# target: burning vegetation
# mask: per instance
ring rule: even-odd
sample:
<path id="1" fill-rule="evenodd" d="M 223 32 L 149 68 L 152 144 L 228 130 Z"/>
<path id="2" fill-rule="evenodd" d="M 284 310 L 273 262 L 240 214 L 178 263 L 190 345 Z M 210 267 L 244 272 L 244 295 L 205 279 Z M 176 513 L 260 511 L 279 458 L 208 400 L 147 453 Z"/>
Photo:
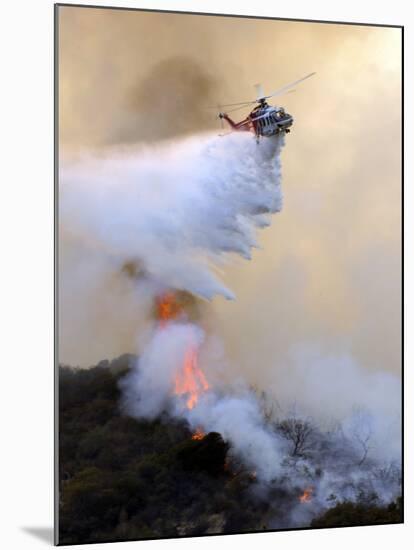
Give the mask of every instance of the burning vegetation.
<path id="1" fill-rule="evenodd" d="M 198 348 L 194 345 L 190 344 L 185 352 L 183 364 L 181 368 L 176 374 L 174 391 L 175 395 L 184 397 L 186 403 L 186 407 L 190 410 L 194 408 L 198 401 L 201 394 L 209 389 L 209 385 L 205 376 L 198 364 Z M 167 291 L 157 298 L 157 318 L 159 322 L 159 327 L 163 328 L 169 323 L 181 319 L 187 319 L 187 314 L 184 308 L 193 306 L 195 299 L 191 300 L 188 293 L 177 294 L 171 291 Z"/>
<path id="2" fill-rule="evenodd" d="M 198 366 L 198 353 L 196 349 L 190 347 L 186 352 L 182 370 L 177 373 L 175 383 L 175 394 L 186 398 L 186 407 L 191 410 L 197 403 L 200 395 L 209 389 L 209 385 L 204 374 Z"/>
<path id="3" fill-rule="evenodd" d="M 379 469 L 370 456 L 370 432 L 353 431 L 354 441 L 345 438 L 343 433 L 323 432 L 311 419 L 292 416 L 276 417 L 272 407 L 267 407 L 264 393 L 260 398 L 252 387 L 244 396 L 225 396 L 219 401 L 199 363 L 203 332 L 197 323 L 200 307 L 196 298 L 186 292 L 168 290 L 157 297 L 154 306 L 155 327 L 148 357 L 156 362 L 146 362 L 145 350 L 140 359 L 128 357 L 85 370 L 60 369 L 60 522 L 61 544 L 124 540 L 218 533 L 231 533 L 313 525 L 354 525 L 358 524 L 355 508 L 359 509 L 367 524 L 399 522 L 402 514 L 401 502 L 397 500 L 385 507 L 379 495 L 381 491 L 395 498 L 400 486 L 400 471 L 391 467 Z M 174 416 L 173 406 L 145 415 L 130 408 L 149 396 L 152 405 L 155 395 L 139 377 L 146 371 L 146 382 L 159 381 L 164 373 L 168 374 L 163 403 L 183 402 L 179 417 Z M 211 402 L 217 404 L 220 412 L 211 423 L 197 407 L 205 392 L 210 392 Z M 134 389 L 128 408 L 119 408 L 120 388 Z M 353 482 L 348 482 L 349 468 L 353 468 Z M 241 418 L 245 434 L 241 433 L 237 424 Z M 232 424 L 219 424 L 225 418 L 232 419 Z M 167 362 L 170 371 L 162 370 Z M 305 487 L 299 495 L 298 486 Z"/>
<path id="4" fill-rule="evenodd" d="M 165 326 L 168 322 L 175 321 L 185 320 L 189 322 L 194 322 L 199 320 L 201 312 L 201 302 L 195 296 L 188 292 L 177 290 L 168 290 L 160 294 L 157 298 L 156 297 L 153 313 L 156 320 L 158 320 L 161 326 Z"/>
<path id="5" fill-rule="evenodd" d="M 157 318 L 161 327 L 163 327 L 170 321 L 174 320 L 178 318 L 183 314 L 183 310 L 174 293 L 172 292 L 166 292 L 157 298 L 156 304 L 157 312 Z"/>
<path id="6" fill-rule="evenodd" d="M 378 491 L 398 487 L 399 471 L 392 468 L 378 469 L 369 456 L 359 467 L 360 457 L 350 441 L 342 441 L 342 448 L 332 433 L 324 433 L 313 424 L 311 438 L 307 429 L 306 444 L 298 449 L 290 434 L 300 432 L 297 419 L 289 422 L 289 430 L 281 422 L 272 424 L 275 435 L 286 436 L 285 474 L 263 487 L 252 466 L 243 462 L 229 443 L 217 432 L 190 431 L 187 421 L 166 415 L 149 420 L 125 416 L 119 408 L 120 393 L 119 382 L 129 371 L 136 358 L 125 355 L 111 362 L 106 361 L 91 369 L 74 369 L 66 366 L 59 369 L 60 430 L 59 447 L 60 503 L 60 544 L 71 544 L 164 537 L 191 536 L 218 533 L 237 533 L 306 526 L 366 525 L 402 522 L 401 498 L 389 498 L 388 503 L 381 500 Z M 318 480 L 329 478 L 333 467 L 337 479 L 345 479 L 344 488 L 339 484 L 332 488 L 336 493 L 323 500 Z M 295 524 L 295 510 L 302 510 L 306 502 L 306 518 Z M 297 485 L 290 484 L 290 479 L 303 481 L 304 492 L 298 494 Z M 251 434 L 246 432 L 245 437 L 249 444 Z M 348 476 L 353 467 L 353 482 Z M 339 451 L 343 465 L 338 459 Z"/>
<path id="7" fill-rule="evenodd" d="M 117 158 L 99 161 L 95 170 L 100 194 L 100 216 L 89 217 L 96 201 L 93 193 L 80 194 L 76 175 L 68 174 L 66 181 L 76 181 L 66 195 L 72 208 L 62 208 L 63 226 L 101 246 L 106 255 L 122 244 L 119 255 L 138 259 L 125 261 L 118 275 L 137 285 L 149 282 L 169 288 L 154 299 L 155 332 L 132 363 L 120 360 L 83 371 L 69 368 L 60 368 L 59 391 L 60 544 L 67 544 L 264 530 L 329 522 L 329 526 L 400 522 L 402 509 L 398 499 L 401 471 L 397 468 L 384 468 L 371 456 L 370 431 L 348 434 L 316 426 L 312 421 L 282 412 L 279 417 L 262 414 L 257 395 L 246 386 L 240 398 L 237 384 L 224 396 L 210 387 L 211 381 L 202 369 L 200 350 L 204 335 L 199 322 L 201 305 L 192 292 L 210 301 L 216 294 L 232 300 L 235 294 L 218 279 L 212 265 L 219 266 L 223 254 L 234 253 L 250 259 L 256 229 L 268 225 L 268 216 L 281 210 L 280 153 L 284 140 L 280 137 L 262 142 L 259 148 L 236 134 L 225 140 L 192 140 L 177 155 L 178 162 L 167 165 L 171 151 L 158 149 L 148 177 L 147 157 L 134 156 L 122 158 L 122 169 Z M 209 408 L 199 406 L 206 391 L 209 395 Z M 124 185 L 113 186 L 114 168 Z M 72 220 L 73 205 L 78 205 L 75 228 Z M 117 220 L 107 232 L 107 216 Z M 153 216 L 160 194 L 164 199 Z M 188 291 L 170 290 L 174 284 Z M 183 180 L 184 185 L 170 185 Z"/>
<path id="8" fill-rule="evenodd" d="M 308 503 L 311 501 L 314 490 L 313 487 L 307 487 L 299 497 L 299 502 L 303 504 L 304 503 Z"/>
<path id="9" fill-rule="evenodd" d="M 201 440 L 204 438 L 206 434 L 201 429 L 197 429 L 192 435 L 192 440 Z"/>

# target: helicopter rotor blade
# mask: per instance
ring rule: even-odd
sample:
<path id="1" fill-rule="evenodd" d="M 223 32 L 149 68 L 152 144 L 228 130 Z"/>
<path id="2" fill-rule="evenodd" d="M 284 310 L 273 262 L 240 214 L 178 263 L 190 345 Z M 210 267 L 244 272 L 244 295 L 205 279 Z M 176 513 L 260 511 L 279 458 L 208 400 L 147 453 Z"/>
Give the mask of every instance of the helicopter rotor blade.
<path id="1" fill-rule="evenodd" d="M 305 76 L 281 88 L 264 97 L 264 99 L 268 99 L 268 98 L 283 94 L 284 93 L 294 86 L 307 79 L 316 74 L 316 72 L 312 72 Z"/>
<path id="2" fill-rule="evenodd" d="M 246 107 L 246 105 L 240 105 L 242 106 L 235 107 L 235 108 L 228 111 L 227 112 L 227 113 L 231 113 L 235 111 L 239 110 Z"/>
<path id="3" fill-rule="evenodd" d="M 277 90 L 266 96 L 262 95 L 258 95 L 264 92 L 261 84 L 255 84 L 258 96 L 257 99 L 247 101 L 228 104 L 222 104 L 221 107 L 235 107 L 240 108 L 258 103 L 262 100 L 279 95 L 289 91 L 292 92 L 296 90 L 289 90 L 293 87 L 310 77 L 316 74 L 316 72 L 313 72 Z M 216 109 L 217 105 L 213 106 L 206 107 L 210 109 L 212 108 Z"/>
<path id="4" fill-rule="evenodd" d="M 250 100 L 250 101 L 235 103 L 230 104 L 226 104 L 220 105 L 223 107 L 241 106 L 246 105 L 252 104 L 256 103 L 256 100 Z M 216 108 L 216 106 L 211 106 L 208 108 Z"/>

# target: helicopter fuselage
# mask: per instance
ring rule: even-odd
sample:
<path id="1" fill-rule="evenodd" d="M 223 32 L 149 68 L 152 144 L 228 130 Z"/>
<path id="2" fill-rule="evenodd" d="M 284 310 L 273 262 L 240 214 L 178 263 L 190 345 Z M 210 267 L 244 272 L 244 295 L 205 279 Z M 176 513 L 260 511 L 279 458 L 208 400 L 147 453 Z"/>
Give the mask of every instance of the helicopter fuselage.
<path id="1" fill-rule="evenodd" d="M 267 99 L 284 94 L 290 91 L 295 91 L 292 88 L 317 73 L 313 72 L 278 89 L 267 95 L 264 94 L 263 88 L 260 83 L 255 85 L 257 92 L 256 99 L 223 105 L 223 107 L 230 107 L 234 110 L 245 108 L 253 104 L 257 104 L 245 119 L 238 122 L 233 121 L 227 113 L 221 112 L 217 114 L 220 119 L 225 119 L 233 130 L 240 131 L 250 131 L 254 133 L 258 142 L 260 137 L 269 137 L 283 133 L 288 133 L 293 123 L 294 118 L 281 107 L 271 106 L 267 103 Z"/>
<path id="2" fill-rule="evenodd" d="M 293 117 L 282 108 L 270 106 L 266 103 L 260 103 L 246 118 L 238 122 L 233 121 L 226 113 L 220 113 L 219 116 L 225 119 L 233 130 L 240 131 L 250 131 L 255 134 L 257 138 L 262 137 L 270 137 L 284 132 L 288 133 L 293 123 Z"/>

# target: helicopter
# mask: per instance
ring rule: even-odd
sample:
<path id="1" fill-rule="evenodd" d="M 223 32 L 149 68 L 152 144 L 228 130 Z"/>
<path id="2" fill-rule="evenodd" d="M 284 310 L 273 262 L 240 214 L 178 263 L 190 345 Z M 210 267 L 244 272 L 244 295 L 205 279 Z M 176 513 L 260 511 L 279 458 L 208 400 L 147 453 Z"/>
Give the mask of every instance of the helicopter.
<path id="1" fill-rule="evenodd" d="M 286 112 L 284 108 L 269 105 L 266 100 L 272 97 L 278 96 L 292 90 L 293 87 L 317 73 L 313 72 L 275 91 L 268 95 L 265 95 L 261 84 L 255 84 L 257 95 L 256 99 L 244 102 L 235 103 L 219 106 L 222 107 L 236 107 L 229 112 L 235 111 L 256 103 L 257 104 L 244 120 L 237 122 L 233 121 L 227 113 L 220 111 L 217 115 L 219 119 L 226 120 L 232 131 L 249 131 L 255 134 L 258 143 L 260 137 L 268 137 L 284 133 L 289 133 L 294 120 L 292 115 Z"/>

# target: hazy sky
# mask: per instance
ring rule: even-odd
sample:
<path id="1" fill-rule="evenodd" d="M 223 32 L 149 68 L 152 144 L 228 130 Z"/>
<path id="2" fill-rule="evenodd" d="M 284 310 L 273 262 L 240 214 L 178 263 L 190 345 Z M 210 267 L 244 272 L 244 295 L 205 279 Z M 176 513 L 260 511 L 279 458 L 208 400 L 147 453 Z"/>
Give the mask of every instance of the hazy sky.
<path id="1" fill-rule="evenodd" d="M 137 142 L 154 142 L 220 127 L 208 105 L 254 99 L 254 84 L 261 81 L 267 93 L 314 70 L 318 74 L 278 100 L 296 119 L 282 154 L 284 208 L 259 238 L 263 249 L 255 251 L 251 262 L 241 261 L 227 267 L 223 277 L 238 297 L 234 303 L 218 299 L 210 306 L 212 322 L 223 336 L 227 354 L 247 371 L 253 361 L 264 380 L 276 361 L 287 362 L 293 348 L 312 345 L 326 353 L 350 353 L 363 367 L 399 372 L 401 360 L 401 33 L 400 29 L 122 11 L 62 7 L 59 11 L 60 148 L 62 154 Z M 95 298 L 86 301 L 81 289 L 61 288 L 60 310 L 61 328 L 60 354 L 63 362 L 87 364 L 135 349 L 133 314 L 128 308 L 128 287 L 112 282 L 120 301 L 125 300 L 125 319 L 111 317 L 111 307 L 101 297 L 108 293 L 107 280 L 96 280 Z M 62 270 L 76 256 L 73 245 L 68 245 L 63 227 L 61 235 Z"/>

